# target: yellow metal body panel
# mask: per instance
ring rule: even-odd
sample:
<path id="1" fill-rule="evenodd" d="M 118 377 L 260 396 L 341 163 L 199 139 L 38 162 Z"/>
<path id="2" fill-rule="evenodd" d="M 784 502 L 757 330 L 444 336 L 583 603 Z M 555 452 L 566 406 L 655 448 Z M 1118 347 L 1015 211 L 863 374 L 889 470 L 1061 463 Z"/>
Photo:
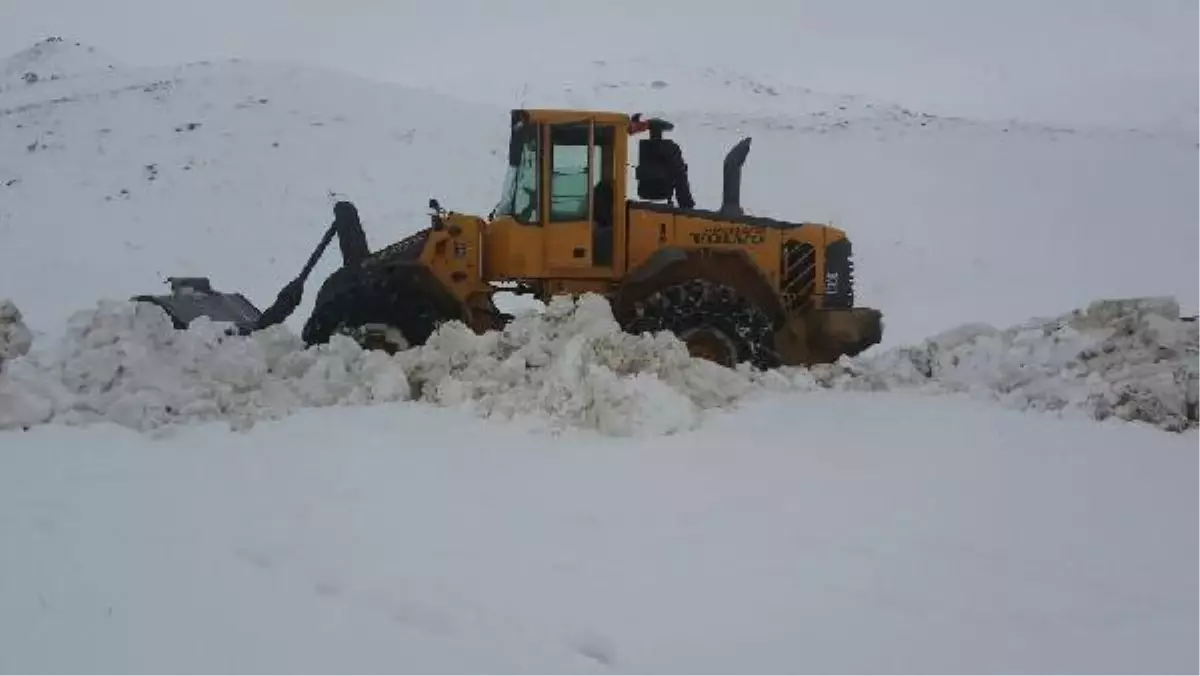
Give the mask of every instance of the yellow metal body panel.
<path id="1" fill-rule="evenodd" d="M 540 226 L 523 224 L 510 217 L 502 217 L 487 224 L 484 237 L 483 275 L 486 280 L 497 281 L 539 278 L 545 276 L 545 268 L 543 236 L 544 232 Z"/>
<path id="2" fill-rule="evenodd" d="M 432 231 L 420 256 L 420 262 L 429 268 L 437 279 L 457 298 L 465 303 L 472 295 L 491 292 L 491 287 L 484 280 L 482 272 L 482 248 L 485 222 L 477 216 L 449 213 L 442 218 L 443 226 Z"/>
<path id="3" fill-rule="evenodd" d="M 769 227 L 680 211 L 639 208 L 635 202 L 627 208 L 623 205 L 614 209 L 614 222 L 623 224 L 613 228 L 613 266 L 593 266 L 593 223 L 585 221 L 551 223 L 545 226 L 521 224 L 510 218 L 499 219 L 485 226 L 483 278 L 490 281 L 548 279 L 587 279 L 608 278 L 618 282 L 626 272 L 643 264 L 659 250 L 668 247 L 691 249 L 703 248 L 744 250 L 773 286 L 778 286 L 780 249 L 787 242 L 806 242 L 819 252 L 829 243 L 846 237 L 843 231 L 823 224 L 802 222 L 793 228 Z M 817 254 L 817 279 L 824 278 L 824 257 Z"/>
<path id="4" fill-rule="evenodd" d="M 693 214 L 686 211 L 675 212 L 662 209 L 643 209 L 634 205 L 629 209 L 628 252 L 629 269 L 634 269 L 648 260 L 659 250 L 666 247 L 689 249 L 705 248 L 742 250 L 746 252 L 756 267 L 760 269 L 773 288 L 778 289 L 780 278 L 780 252 L 784 243 L 791 241 L 809 243 L 818 252 L 823 251 L 825 244 L 844 237 L 844 232 L 826 225 L 814 223 L 800 223 L 790 228 L 756 225 L 751 218 L 748 223 L 706 214 Z M 817 279 L 822 279 L 824 257 L 817 253 Z"/>
<path id="5" fill-rule="evenodd" d="M 593 263 L 593 230 L 592 223 L 587 221 L 568 221 L 548 224 L 544 229 L 544 245 L 545 277 L 564 276 L 570 277 L 575 272 L 592 267 Z"/>
<path id="6" fill-rule="evenodd" d="M 629 209 L 627 238 L 628 244 L 627 259 L 629 269 L 634 269 L 646 262 L 654 252 L 664 247 L 669 246 L 676 241 L 675 216 L 670 213 L 637 209 Z"/>

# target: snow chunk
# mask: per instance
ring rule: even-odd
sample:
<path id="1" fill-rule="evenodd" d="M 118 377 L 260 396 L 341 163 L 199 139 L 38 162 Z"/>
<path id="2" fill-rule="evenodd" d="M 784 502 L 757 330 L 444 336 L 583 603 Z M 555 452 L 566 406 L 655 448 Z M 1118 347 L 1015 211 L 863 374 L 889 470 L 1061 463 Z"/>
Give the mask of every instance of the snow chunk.
<path id="1" fill-rule="evenodd" d="M 2 369 L 5 361 L 24 355 L 30 350 L 32 343 L 32 335 L 27 326 L 23 323 L 22 316 L 16 305 L 7 299 L 0 298 L 0 369 Z"/>
<path id="2" fill-rule="evenodd" d="M 27 354 L 32 346 L 32 334 L 23 322 L 21 313 L 10 300 L 0 298 L 0 429 L 18 428 L 46 422 L 52 417 L 53 408 L 45 398 L 36 394 L 40 388 L 35 374 L 29 374 L 24 360 L 20 358 Z"/>
<path id="3" fill-rule="evenodd" d="M 963 325 L 930 338 L 918 345 L 894 349 L 881 354 L 813 368 L 804 377 L 823 387 L 838 389 L 869 389 L 918 388 L 938 392 L 964 392 L 1022 410 L 1082 412 L 1098 420 L 1110 418 L 1145 422 L 1173 432 L 1196 426 L 1198 325 L 1180 317 L 1179 303 L 1170 298 L 1101 299 L 1084 308 L 1050 319 L 1037 319 L 1003 330 L 980 324 Z"/>

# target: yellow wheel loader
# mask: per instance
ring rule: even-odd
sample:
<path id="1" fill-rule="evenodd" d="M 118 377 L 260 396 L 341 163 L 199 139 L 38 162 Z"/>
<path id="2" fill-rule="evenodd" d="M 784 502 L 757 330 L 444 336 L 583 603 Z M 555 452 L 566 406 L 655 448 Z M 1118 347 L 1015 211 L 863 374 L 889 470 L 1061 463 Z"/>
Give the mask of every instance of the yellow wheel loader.
<path id="1" fill-rule="evenodd" d="M 852 246 L 844 231 L 825 224 L 786 221 L 744 214 L 740 204 L 741 169 L 751 146 L 749 137 L 736 144 L 725 158 L 723 200 L 715 211 L 696 207 L 680 147 L 665 136 L 674 126 L 665 120 L 612 112 L 523 109 L 513 110 L 502 198 L 487 218 L 446 210 L 431 199 L 431 226 L 376 252 L 370 252 L 354 205 L 338 202 L 334 221 L 300 275 L 283 289 L 273 305 L 261 313 L 243 295 L 214 292 L 206 278 L 173 279 L 171 294 L 136 298 L 162 306 L 180 328 L 201 315 L 232 323 L 245 333 L 282 321 L 297 307 L 308 273 L 335 235 L 339 240 L 344 264 L 322 284 L 302 334 L 308 344 L 324 342 L 337 332 L 351 335 L 368 347 L 392 350 L 423 343 L 442 322 L 459 321 L 479 332 L 501 328 L 509 318 L 492 301 L 498 291 L 526 293 L 545 301 L 559 294 L 599 293 L 609 299 L 616 320 L 629 333 L 671 331 L 696 355 L 729 366 L 747 361 L 758 368 L 828 362 L 860 352 L 882 340 L 880 311 L 854 305 Z M 637 162 L 632 179 L 628 175 L 632 143 L 637 144 Z M 626 193 L 630 182 L 636 187 L 636 200 Z"/>

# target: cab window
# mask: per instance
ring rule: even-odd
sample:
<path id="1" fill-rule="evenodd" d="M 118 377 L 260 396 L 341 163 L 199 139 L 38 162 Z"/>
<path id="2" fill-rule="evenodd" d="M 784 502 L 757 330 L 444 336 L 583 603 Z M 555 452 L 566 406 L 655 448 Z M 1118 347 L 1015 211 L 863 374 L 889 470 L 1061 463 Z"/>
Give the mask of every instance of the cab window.
<path id="1" fill-rule="evenodd" d="M 557 125 L 551 127 L 550 136 L 551 151 L 550 166 L 550 222 L 583 221 L 589 219 L 589 201 L 591 177 L 596 170 L 592 169 L 588 142 L 590 126 L 586 123 Z"/>
<path id="2" fill-rule="evenodd" d="M 529 134 L 522 145 L 517 167 L 509 167 L 512 174 L 512 193 L 513 215 L 520 223 L 535 224 L 539 222 L 539 178 L 538 173 L 539 135 L 535 132 Z"/>

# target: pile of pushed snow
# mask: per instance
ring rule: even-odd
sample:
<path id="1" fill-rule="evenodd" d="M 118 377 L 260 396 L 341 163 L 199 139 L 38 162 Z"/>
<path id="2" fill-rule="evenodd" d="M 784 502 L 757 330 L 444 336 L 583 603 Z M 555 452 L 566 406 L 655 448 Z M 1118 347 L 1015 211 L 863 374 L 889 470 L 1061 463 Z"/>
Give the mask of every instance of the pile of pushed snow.
<path id="1" fill-rule="evenodd" d="M 10 300 L 0 298 L 0 371 L 2 371 L 5 361 L 24 355 L 29 351 L 32 343 L 32 334 L 24 323 L 20 312 Z"/>
<path id="2" fill-rule="evenodd" d="M 55 421 L 70 424 L 109 421 L 140 430 L 151 430 L 171 423 L 224 420 L 241 427 L 260 419 L 277 417 L 301 407 L 367 403 L 408 398 L 408 388 L 402 371 L 383 353 L 364 351 L 346 337 L 307 350 L 298 336 L 279 326 L 246 337 L 228 334 L 228 328 L 202 318 L 185 331 L 176 330 L 163 310 L 149 304 L 104 302 L 95 310 L 78 313 L 72 318 L 61 346 L 47 354 L 34 353 L 12 361 L 0 378 L 0 430 Z"/>
<path id="3" fill-rule="evenodd" d="M 175 330 L 160 308 L 143 304 L 110 302 L 73 316 L 62 344 L 54 351 L 14 360 L 0 380 L 0 430 L 55 421 L 70 424 L 109 421 L 144 431 L 174 423 L 226 420 L 240 427 L 301 408 L 417 399 L 444 406 L 468 406 L 487 416 L 540 420 L 551 427 L 580 426 L 615 435 L 670 433 L 698 426 L 702 409 L 724 406 L 754 389 L 761 376 L 729 370 L 689 356 L 683 344 L 669 334 L 634 336 L 620 331 L 604 298 L 586 295 L 576 300 L 563 296 L 548 305 L 545 312 L 519 317 L 502 331 L 477 335 L 458 322 L 443 325 L 425 345 L 391 356 L 379 351 L 365 351 L 348 338 L 337 337 L 328 344 L 308 347 L 286 327 L 279 326 L 247 336 L 230 335 L 225 326 L 201 319 L 184 331 Z"/>
<path id="4" fill-rule="evenodd" d="M 809 373 L 818 385 L 840 389 L 888 389 L 914 386 L 936 392 L 963 392 L 984 397 L 1021 410 L 1081 412 L 1099 420 L 1113 418 L 1150 423 L 1167 430 L 1179 431 L 1196 425 L 1198 332 L 1196 321 L 1183 319 L 1177 302 L 1170 298 L 1100 300 L 1083 309 L 1050 319 L 1037 319 L 1003 330 L 980 324 L 965 325 L 935 336 L 916 346 L 893 349 L 879 355 L 811 369 Z"/>
<path id="5" fill-rule="evenodd" d="M 535 422 L 549 431 L 578 426 L 614 436 L 668 434 L 698 428 L 707 410 L 726 408 L 756 394 L 785 390 L 914 388 L 939 393 L 970 392 L 1024 410 L 1052 411 L 1147 422 L 1172 431 L 1194 426 L 1197 376 L 1197 324 L 1180 319 L 1178 305 L 1170 299 L 1102 300 L 1083 310 L 1002 330 L 980 325 L 966 325 L 913 346 L 812 368 L 757 372 L 747 368 L 731 370 L 692 356 L 671 333 L 632 335 L 620 330 L 604 297 L 587 294 L 554 298 L 543 311 L 521 314 L 503 329 L 478 335 L 457 321 L 442 325 L 425 344 L 393 355 L 364 350 L 347 337 L 336 337 L 329 344 L 308 347 L 284 325 L 241 337 L 224 326 L 202 319 L 183 332 L 174 329 L 162 309 L 145 304 L 109 303 L 75 315 L 59 348 L 11 359 L 0 377 L 0 429 L 52 422 L 75 424 L 106 420 L 144 431 L 178 423 L 223 420 L 239 428 L 301 408 L 415 400 L 440 406 L 468 408 L 483 416 Z"/>
<path id="6" fill-rule="evenodd" d="M 468 405 L 482 415 L 548 421 L 553 428 L 572 426 L 589 428 L 613 435 L 669 434 L 698 427 L 705 409 L 724 408 L 757 389 L 764 376 L 746 371 L 732 371 L 705 360 L 692 358 L 683 343 L 669 333 L 633 335 L 622 331 L 613 317 L 609 303 L 602 296 L 586 294 L 574 299 L 568 296 L 555 297 L 541 313 L 529 313 L 516 318 L 502 330 L 478 335 L 459 323 L 445 324 L 423 345 L 396 355 L 413 385 L 415 398 L 447 406 Z"/>

